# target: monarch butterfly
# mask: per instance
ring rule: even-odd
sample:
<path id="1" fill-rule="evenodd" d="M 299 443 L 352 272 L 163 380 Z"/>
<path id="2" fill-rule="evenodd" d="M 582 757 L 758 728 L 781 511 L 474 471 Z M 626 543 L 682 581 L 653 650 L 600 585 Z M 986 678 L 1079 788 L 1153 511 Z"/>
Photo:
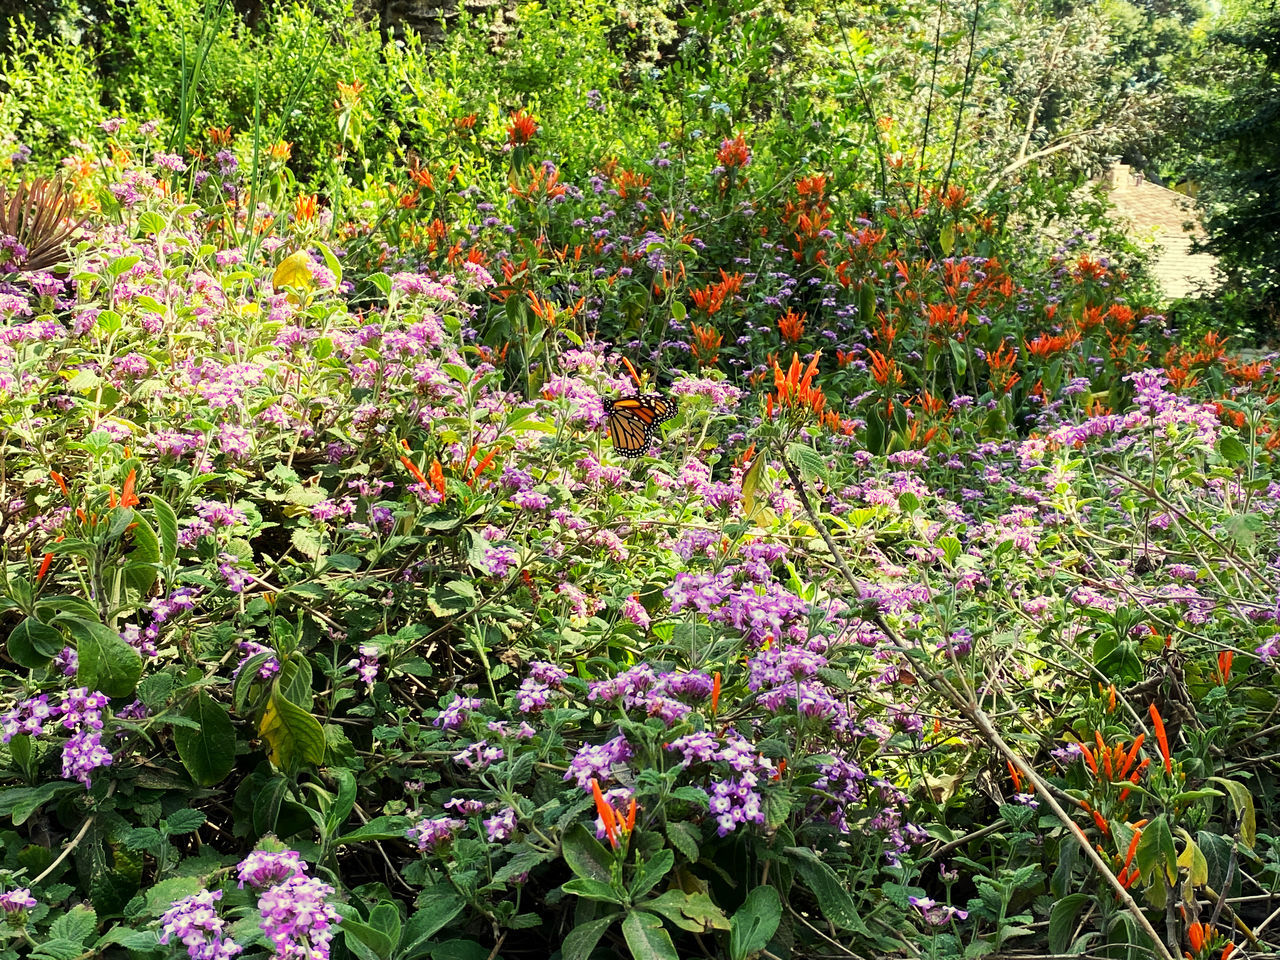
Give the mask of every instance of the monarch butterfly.
<path id="1" fill-rule="evenodd" d="M 659 425 L 675 417 L 678 409 L 678 402 L 658 394 L 647 394 L 604 401 L 609 436 L 615 449 L 625 458 L 638 458 L 646 453 Z"/>

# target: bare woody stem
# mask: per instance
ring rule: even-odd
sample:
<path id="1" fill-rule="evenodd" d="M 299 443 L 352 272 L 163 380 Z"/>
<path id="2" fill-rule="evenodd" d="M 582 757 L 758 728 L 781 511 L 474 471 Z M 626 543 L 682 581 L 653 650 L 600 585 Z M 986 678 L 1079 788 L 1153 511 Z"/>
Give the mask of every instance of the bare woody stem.
<path id="1" fill-rule="evenodd" d="M 952 683 L 932 669 L 921 657 L 911 655 L 919 651 L 908 648 L 877 609 L 860 611 L 860 616 L 881 630 L 897 651 L 912 658 L 912 672 L 952 704 L 978 731 L 993 749 L 1020 771 L 1034 787 L 1038 796 L 1080 845 L 1086 855 L 1112 889 L 1143 932 L 1150 938 L 1154 949 L 1163 960 L 1176 960 L 1133 898 L 1054 796 L 1050 787 L 1028 762 L 1009 746 L 986 713 L 975 701 L 962 695 Z M 858 590 L 858 581 L 845 561 L 827 528 L 814 509 L 802 479 L 782 449 L 775 449 L 811 525 L 818 531 L 842 576 L 854 590 Z"/>

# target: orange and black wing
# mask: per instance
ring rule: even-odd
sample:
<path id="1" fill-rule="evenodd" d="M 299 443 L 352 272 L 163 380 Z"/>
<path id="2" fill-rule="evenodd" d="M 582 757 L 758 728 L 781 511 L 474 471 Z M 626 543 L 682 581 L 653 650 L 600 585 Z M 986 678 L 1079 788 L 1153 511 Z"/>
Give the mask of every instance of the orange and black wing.
<path id="1" fill-rule="evenodd" d="M 659 425 L 673 418 L 679 409 L 676 401 L 656 394 L 605 400 L 605 410 L 608 417 L 608 432 L 614 447 L 623 456 L 629 458 L 640 457 L 646 453 Z"/>

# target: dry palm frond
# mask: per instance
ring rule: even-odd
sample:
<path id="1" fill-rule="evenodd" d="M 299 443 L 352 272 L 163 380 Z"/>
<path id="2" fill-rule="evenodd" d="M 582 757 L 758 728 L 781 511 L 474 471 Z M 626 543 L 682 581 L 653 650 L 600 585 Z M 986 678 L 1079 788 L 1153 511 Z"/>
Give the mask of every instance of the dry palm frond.
<path id="1" fill-rule="evenodd" d="M 58 179 L 39 178 L 29 184 L 24 182 L 11 192 L 0 183 L 0 236 L 12 236 L 27 250 L 26 258 L 16 266 L 19 271 L 35 271 L 48 269 L 63 261 L 67 244 L 84 223 L 86 218 L 75 219 L 75 202 L 71 193 Z"/>

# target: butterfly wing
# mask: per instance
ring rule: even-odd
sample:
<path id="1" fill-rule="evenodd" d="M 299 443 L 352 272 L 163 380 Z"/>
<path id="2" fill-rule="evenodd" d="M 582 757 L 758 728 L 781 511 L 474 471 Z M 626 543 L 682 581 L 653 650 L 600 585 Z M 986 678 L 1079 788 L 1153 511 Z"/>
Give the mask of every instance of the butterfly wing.
<path id="1" fill-rule="evenodd" d="M 614 447 L 624 457 L 633 458 L 645 455 L 659 424 L 671 419 L 677 414 L 678 406 L 675 401 L 657 394 L 623 398 L 605 402 L 605 409 L 608 416 L 608 432 Z"/>

